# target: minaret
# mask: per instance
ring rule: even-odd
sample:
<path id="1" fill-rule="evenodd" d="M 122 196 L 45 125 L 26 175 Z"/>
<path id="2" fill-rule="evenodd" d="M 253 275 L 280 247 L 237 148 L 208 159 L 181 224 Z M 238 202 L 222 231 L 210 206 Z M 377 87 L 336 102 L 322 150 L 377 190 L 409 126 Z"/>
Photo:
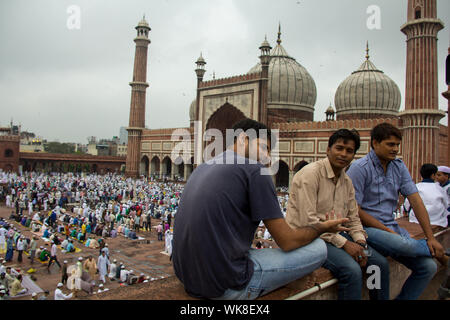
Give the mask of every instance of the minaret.
<path id="1" fill-rule="evenodd" d="M 267 99 L 268 93 L 269 68 L 271 58 L 270 53 L 271 47 L 267 40 L 266 36 L 265 39 L 259 48 L 261 53 L 259 57 L 262 66 L 261 71 L 261 77 L 260 100 L 260 117 L 259 121 L 267 125 L 268 123 Z"/>
<path id="2" fill-rule="evenodd" d="M 148 34 L 151 29 L 146 21 L 144 16 L 136 28 L 137 32 L 137 37 L 133 40 L 136 44 L 133 77 L 133 81 L 129 83 L 132 88 L 130 110 L 128 133 L 128 144 L 125 175 L 129 177 L 138 177 L 139 175 L 140 154 L 141 146 L 141 137 L 142 131 L 145 127 L 145 112 L 146 90 L 149 85 L 146 81 L 147 71 L 147 58 L 148 46 L 150 42 Z"/>
<path id="3" fill-rule="evenodd" d="M 405 100 L 405 111 L 400 113 L 403 130 L 402 152 L 404 160 L 413 178 L 416 182 L 420 180 L 420 167 L 425 163 L 432 163 L 437 164 L 439 152 L 439 121 L 446 114 L 438 109 L 438 96 L 437 43 L 437 33 L 444 27 L 442 21 L 437 16 L 436 0 L 408 0 L 407 21 L 400 29 L 407 37 L 406 81 Z"/>

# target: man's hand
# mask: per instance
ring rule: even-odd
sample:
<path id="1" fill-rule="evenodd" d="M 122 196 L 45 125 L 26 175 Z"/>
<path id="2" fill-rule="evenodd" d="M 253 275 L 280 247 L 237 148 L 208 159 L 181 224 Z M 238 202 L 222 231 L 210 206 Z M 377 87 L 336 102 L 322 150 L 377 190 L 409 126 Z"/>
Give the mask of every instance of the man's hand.
<path id="1" fill-rule="evenodd" d="M 444 256 L 444 249 L 442 245 L 433 237 L 427 240 L 427 244 L 431 253 L 432 257 L 435 257 L 440 258 Z"/>
<path id="2" fill-rule="evenodd" d="M 320 231 L 318 232 L 323 233 L 327 232 L 330 233 L 335 233 L 343 231 L 350 231 L 350 229 L 342 226 L 340 225 L 349 221 L 348 217 L 343 219 L 341 214 L 335 214 L 334 210 L 333 209 L 330 213 L 326 213 L 325 222 L 319 223 L 315 225 Z"/>
<path id="3" fill-rule="evenodd" d="M 356 263 L 357 261 L 361 267 L 362 267 L 366 266 L 368 258 L 365 256 L 364 252 L 364 248 L 358 244 L 351 241 L 347 240 L 342 248 L 351 256 L 355 259 Z"/>

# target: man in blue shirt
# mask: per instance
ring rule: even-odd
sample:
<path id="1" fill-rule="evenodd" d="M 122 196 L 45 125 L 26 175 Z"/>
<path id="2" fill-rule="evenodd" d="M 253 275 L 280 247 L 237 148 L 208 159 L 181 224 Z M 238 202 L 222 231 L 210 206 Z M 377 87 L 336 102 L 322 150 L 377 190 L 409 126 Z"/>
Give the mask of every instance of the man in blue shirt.
<path id="1" fill-rule="evenodd" d="M 317 239 L 323 232 L 336 232 L 350 230 L 338 225 L 349 221 L 346 219 L 334 219 L 294 229 L 288 226 L 281 212 L 274 185 L 269 175 L 263 175 L 261 171 L 264 167 L 260 161 L 269 157 L 271 138 L 271 132 L 265 125 L 250 119 L 244 119 L 233 126 L 234 131 L 240 131 L 226 151 L 209 161 L 198 166 L 190 177 L 184 189 L 174 224 L 173 253 L 173 265 L 176 275 L 184 285 L 186 292 L 194 297 L 214 299 L 254 299 L 306 275 L 321 266 L 326 258 L 326 246 L 322 239 Z M 262 219 L 280 249 L 251 249 L 254 233 Z M 266 138 L 260 134 L 260 130 L 267 130 Z M 256 135 L 248 133 L 252 129 Z"/>
<path id="2" fill-rule="evenodd" d="M 372 149 L 369 154 L 353 163 L 347 172 L 353 183 L 355 190 L 355 195 L 359 208 L 359 214 L 368 236 L 367 243 L 385 256 L 390 256 L 412 270 L 412 273 L 405 283 L 397 299 L 417 299 L 421 294 L 437 271 L 437 267 L 432 257 L 445 261 L 444 250 L 442 246 L 433 236 L 427 211 L 408 170 L 402 160 L 396 158 L 402 136 L 399 129 L 388 123 L 382 123 L 373 128 L 371 132 L 371 145 Z M 411 238 L 408 232 L 399 226 L 395 220 L 393 212 L 397 208 L 399 193 L 408 198 L 427 239 L 416 240 Z"/>

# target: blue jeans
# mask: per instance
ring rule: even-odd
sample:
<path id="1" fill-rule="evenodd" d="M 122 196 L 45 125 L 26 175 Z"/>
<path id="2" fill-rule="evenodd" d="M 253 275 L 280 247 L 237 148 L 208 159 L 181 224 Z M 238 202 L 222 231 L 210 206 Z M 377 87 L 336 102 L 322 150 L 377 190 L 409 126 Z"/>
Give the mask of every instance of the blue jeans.
<path id="1" fill-rule="evenodd" d="M 360 264 L 342 248 L 338 248 L 329 243 L 326 242 L 328 254 L 327 259 L 323 266 L 325 268 L 331 271 L 334 276 L 338 279 L 338 300 L 362 300 L 363 276 L 363 272 Z M 389 265 L 387 259 L 371 247 L 369 246 L 372 255 L 368 257 L 366 268 L 372 265 L 380 267 L 380 285 L 379 290 L 375 288 L 369 291 L 371 300 L 389 300 L 389 291 L 390 287 L 389 280 Z M 339 233 L 350 241 L 353 241 L 347 233 Z"/>
<path id="2" fill-rule="evenodd" d="M 306 275 L 310 273 L 321 266 L 325 260 L 327 255 L 326 246 L 323 240 L 317 239 L 307 245 L 302 247 L 288 252 L 283 252 L 280 248 L 272 249 L 250 249 L 249 254 L 249 258 L 254 262 L 254 272 L 252 277 L 246 287 L 241 290 L 227 289 L 221 297 L 215 298 L 215 300 L 253 300 Z"/>
<path id="3" fill-rule="evenodd" d="M 410 237 L 402 236 L 395 234 L 376 228 L 369 227 L 365 229 L 368 235 L 367 243 L 384 256 L 390 256 L 410 269 L 412 273 L 405 282 L 400 293 L 396 299 L 403 300 L 414 300 L 418 299 L 426 287 L 437 271 L 437 266 L 432 258 L 425 239 L 416 240 Z"/>

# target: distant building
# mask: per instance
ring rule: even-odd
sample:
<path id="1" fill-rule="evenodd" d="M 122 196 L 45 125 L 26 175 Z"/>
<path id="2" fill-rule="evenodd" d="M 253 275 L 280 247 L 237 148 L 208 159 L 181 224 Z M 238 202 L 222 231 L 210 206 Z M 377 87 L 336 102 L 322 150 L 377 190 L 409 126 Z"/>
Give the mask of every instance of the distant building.
<path id="1" fill-rule="evenodd" d="M 18 127 L 12 125 L 9 127 L 0 128 L 0 170 L 7 171 L 5 172 L 13 171 L 17 172 L 19 169 L 19 150 L 20 140 L 19 131 Z"/>
<path id="2" fill-rule="evenodd" d="M 119 144 L 122 145 L 127 145 L 128 141 L 128 133 L 126 127 L 120 127 Z"/>
<path id="3" fill-rule="evenodd" d="M 36 137 L 35 133 L 25 131 L 21 131 L 23 132 L 20 132 L 20 152 L 45 152 L 44 148 L 44 144 L 45 140 L 44 140 L 40 137 Z"/>
<path id="4" fill-rule="evenodd" d="M 117 148 L 117 156 L 122 157 L 122 156 L 126 156 L 127 154 L 127 150 L 128 148 L 126 144 L 122 145 L 118 145 Z"/>

